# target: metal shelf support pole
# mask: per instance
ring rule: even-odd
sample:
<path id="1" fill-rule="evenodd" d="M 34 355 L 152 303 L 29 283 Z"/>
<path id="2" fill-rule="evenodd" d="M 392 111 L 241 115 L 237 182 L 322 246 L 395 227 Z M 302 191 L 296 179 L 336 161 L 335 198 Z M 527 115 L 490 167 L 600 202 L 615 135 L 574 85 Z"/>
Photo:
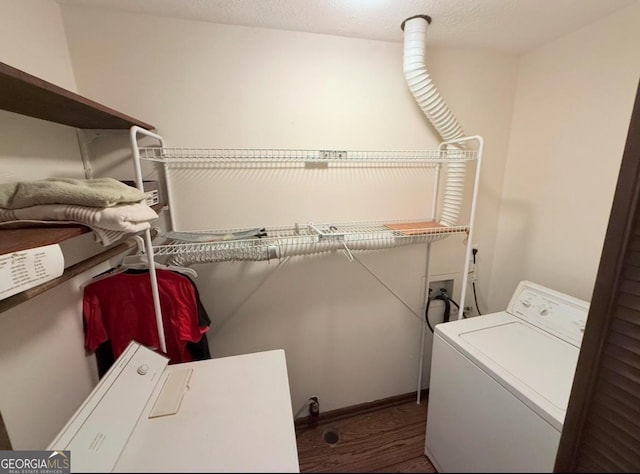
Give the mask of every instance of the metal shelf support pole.
<path id="1" fill-rule="evenodd" d="M 478 147 L 477 160 L 470 215 L 469 222 L 469 227 L 462 278 L 462 286 L 460 300 L 460 309 L 458 313 L 458 319 L 462 319 L 464 311 L 468 277 L 469 266 L 471 260 L 474 230 L 474 223 L 477 204 L 477 198 L 480 179 L 480 174 L 482 161 L 484 142 L 481 136 L 475 135 L 440 143 L 439 150 L 448 145 L 459 144 L 474 140 L 478 142 Z"/>
<path id="2" fill-rule="evenodd" d="M 167 353 L 162 314 L 160 302 L 153 248 L 150 229 L 144 230 L 145 249 L 149 270 L 155 314 L 161 352 Z M 130 137 L 133 154 L 133 161 L 137 188 L 144 192 L 139 150 L 137 144 L 137 138 L 138 134 L 147 136 L 158 140 L 164 147 L 164 141 L 160 136 L 147 130 L 137 126 L 133 126 L 130 130 Z"/>

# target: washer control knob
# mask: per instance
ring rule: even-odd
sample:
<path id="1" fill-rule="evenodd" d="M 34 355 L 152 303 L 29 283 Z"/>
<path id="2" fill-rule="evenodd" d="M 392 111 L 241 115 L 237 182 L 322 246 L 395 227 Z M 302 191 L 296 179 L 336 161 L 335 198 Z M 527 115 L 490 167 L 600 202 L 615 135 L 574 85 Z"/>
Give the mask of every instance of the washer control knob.
<path id="1" fill-rule="evenodd" d="M 529 308 L 531 305 L 531 303 L 529 299 L 524 299 L 526 300 L 522 300 L 522 304 L 525 308 Z"/>
<path id="2" fill-rule="evenodd" d="M 544 316 L 549 314 L 549 309 L 547 308 L 541 308 L 539 312 L 540 315 Z"/>
<path id="3" fill-rule="evenodd" d="M 147 374 L 149 370 L 149 366 L 145 364 L 141 365 L 137 368 L 137 373 L 140 375 L 145 375 Z"/>

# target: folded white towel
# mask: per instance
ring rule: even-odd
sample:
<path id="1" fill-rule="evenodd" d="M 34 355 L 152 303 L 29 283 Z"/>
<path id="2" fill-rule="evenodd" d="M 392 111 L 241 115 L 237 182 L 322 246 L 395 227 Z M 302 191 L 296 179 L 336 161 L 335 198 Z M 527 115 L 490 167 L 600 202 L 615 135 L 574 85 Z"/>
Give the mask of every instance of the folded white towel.
<path id="1" fill-rule="evenodd" d="M 41 205 L 18 209 L 6 209 L 0 208 L 0 222 L 27 220 L 58 221 L 73 221 L 90 226 L 98 227 L 102 229 L 133 233 L 150 228 L 150 221 L 158 218 L 156 212 L 144 203 L 120 205 L 106 208 L 99 208 L 59 204 Z"/>
<path id="2" fill-rule="evenodd" d="M 97 207 L 108 207 L 124 203 L 129 204 L 143 201 L 146 197 L 145 193 L 135 188 L 112 178 L 79 179 L 67 178 L 51 178 L 38 180 L 4 183 L 0 183 L 0 208 L 11 209 L 19 209 L 37 205 L 56 204 L 64 204 Z"/>

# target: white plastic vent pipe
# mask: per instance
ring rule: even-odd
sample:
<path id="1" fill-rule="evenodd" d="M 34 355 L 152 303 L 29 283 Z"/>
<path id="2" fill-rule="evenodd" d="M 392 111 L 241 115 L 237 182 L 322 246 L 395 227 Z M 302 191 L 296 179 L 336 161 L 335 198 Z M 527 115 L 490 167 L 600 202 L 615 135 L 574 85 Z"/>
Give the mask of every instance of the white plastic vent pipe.
<path id="1" fill-rule="evenodd" d="M 435 87 L 425 65 L 425 44 L 427 27 L 432 19 L 426 15 L 417 15 L 404 20 L 401 26 L 404 32 L 404 54 L 403 69 L 408 86 L 421 109 L 444 141 L 452 140 L 464 137 L 464 132 Z M 463 198 L 463 187 L 465 176 L 465 162 L 453 162 L 448 164 L 446 169 L 447 175 L 444 190 L 443 205 L 439 221 L 444 225 L 453 226 L 457 224 Z"/>
<path id="2" fill-rule="evenodd" d="M 225 243 L 207 244 L 208 243 L 191 244 L 184 247 L 182 251 L 171 255 L 167 261 L 169 265 L 189 266 L 195 264 L 229 261 L 265 261 L 303 255 L 314 255 L 331 251 L 348 249 L 355 251 L 367 251 L 393 248 L 405 245 L 420 243 L 428 243 L 443 239 L 449 235 L 445 233 L 439 234 L 427 234 L 396 238 L 394 231 L 357 235 L 348 235 L 343 239 L 320 239 L 316 236 L 285 238 L 265 240 L 255 239 L 255 245 L 248 245 L 247 241 L 242 241 L 238 247 L 232 240 L 228 242 L 229 247 L 225 247 Z"/>

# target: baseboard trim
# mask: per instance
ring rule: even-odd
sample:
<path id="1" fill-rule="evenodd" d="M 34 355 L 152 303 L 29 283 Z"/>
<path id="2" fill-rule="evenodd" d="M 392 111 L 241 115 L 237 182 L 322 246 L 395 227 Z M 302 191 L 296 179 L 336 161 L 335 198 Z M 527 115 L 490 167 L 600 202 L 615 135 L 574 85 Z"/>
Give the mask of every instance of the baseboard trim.
<path id="1" fill-rule="evenodd" d="M 308 416 L 295 419 L 294 422 L 296 431 L 314 427 L 318 425 L 336 421 L 351 416 L 365 414 L 369 412 L 402 404 L 417 399 L 417 393 L 416 391 L 399 395 L 351 406 L 320 413 L 317 417 Z M 424 388 L 421 392 L 421 403 L 426 402 L 429 390 Z"/>

